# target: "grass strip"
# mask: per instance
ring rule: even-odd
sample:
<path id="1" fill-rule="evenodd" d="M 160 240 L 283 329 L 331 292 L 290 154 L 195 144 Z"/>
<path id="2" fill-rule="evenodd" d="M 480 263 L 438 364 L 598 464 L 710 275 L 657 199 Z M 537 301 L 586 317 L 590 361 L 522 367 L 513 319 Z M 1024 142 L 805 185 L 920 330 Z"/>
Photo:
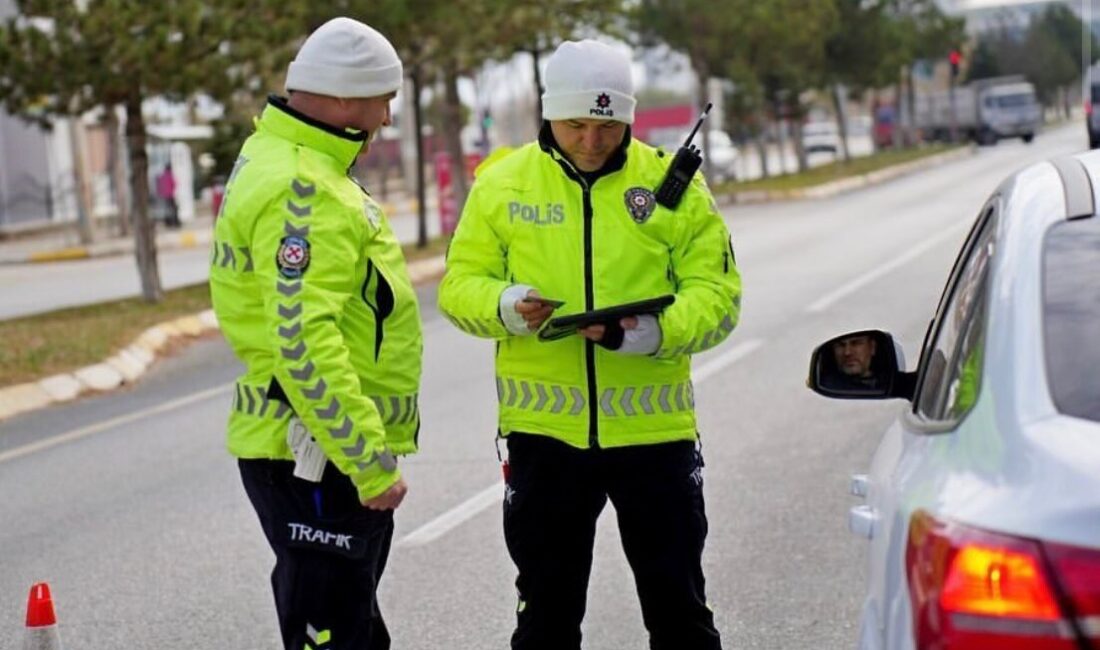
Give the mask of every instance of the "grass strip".
<path id="1" fill-rule="evenodd" d="M 956 149 L 966 145 L 932 144 L 914 148 L 885 150 L 868 156 L 857 157 L 847 162 L 840 160 L 811 168 L 805 172 L 786 174 L 765 179 L 726 183 L 719 186 L 715 193 L 734 193 L 750 191 L 785 191 L 803 189 L 847 178 L 866 174 L 886 168 L 910 162 Z M 747 148 L 742 151 L 742 155 L 756 155 L 755 149 Z"/>

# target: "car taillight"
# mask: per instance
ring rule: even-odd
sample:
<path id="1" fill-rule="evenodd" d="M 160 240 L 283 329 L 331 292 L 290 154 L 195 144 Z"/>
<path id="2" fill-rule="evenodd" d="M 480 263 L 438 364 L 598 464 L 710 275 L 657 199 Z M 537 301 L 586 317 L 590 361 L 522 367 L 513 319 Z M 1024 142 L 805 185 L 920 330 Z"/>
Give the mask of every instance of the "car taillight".
<path id="1" fill-rule="evenodd" d="M 1100 650 L 1100 551 L 1044 542 L 1043 549 L 1067 598 L 1069 607 L 1075 616 L 1078 630 L 1087 640 L 1087 647 Z"/>
<path id="2" fill-rule="evenodd" d="M 1079 650 L 1083 645 L 1100 650 L 1100 551 L 1045 543 L 937 520 L 925 511 L 917 511 L 911 519 L 906 564 L 917 650 Z"/>

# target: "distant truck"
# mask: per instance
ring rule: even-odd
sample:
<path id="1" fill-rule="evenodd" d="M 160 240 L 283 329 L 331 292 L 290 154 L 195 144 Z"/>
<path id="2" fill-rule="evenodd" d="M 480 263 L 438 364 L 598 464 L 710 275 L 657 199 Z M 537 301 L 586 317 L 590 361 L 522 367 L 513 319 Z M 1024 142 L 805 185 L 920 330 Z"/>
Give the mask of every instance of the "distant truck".
<path id="1" fill-rule="evenodd" d="M 976 80 L 954 89 L 954 124 L 960 137 L 985 145 L 995 144 L 999 139 L 1019 137 L 1025 142 L 1031 142 L 1041 123 L 1041 112 L 1033 85 L 1019 75 Z M 950 138 L 952 127 L 952 106 L 951 91 L 945 90 L 930 93 L 918 94 L 915 103 L 915 125 L 930 139 L 946 140 Z"/>

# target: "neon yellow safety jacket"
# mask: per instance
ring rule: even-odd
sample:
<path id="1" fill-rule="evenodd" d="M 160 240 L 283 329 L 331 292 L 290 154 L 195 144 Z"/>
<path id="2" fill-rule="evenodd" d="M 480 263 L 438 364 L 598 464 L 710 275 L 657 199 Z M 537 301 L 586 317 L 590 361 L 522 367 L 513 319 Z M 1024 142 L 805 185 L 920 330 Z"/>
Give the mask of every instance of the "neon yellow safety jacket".
<path id="1" fill-rule="evenodd" d="M 417 402 L 421 366 L 422 338 L 418 305 L 399 244 L 378 204 L 347 174 L 367 135 L 334 129 L 293 111 L 280 98 L 272 98 L 256 124 L 256 132 L 245 142 L 227 186 L 226 197 L 215 227 L 210 278 L 213 305 L 223 332 L 246 369 L 238 381 L 228 427 L 228 450 L 239 458 L 292 459 L 286 436 L 292 408 L 335 467 L 350 477 L 364 500 L 382 493 L 400 478 L 391 461 L 392 455 L 416 452 L 419 417 Z M 292 407 L 276 400 L 274 378 Z"/>
<path id="2" fill-rule="evenodd" d="M 741 288 L 729 234 L 700 175 L 696 175 L 675 212 L 655 204 L 652 192 L 663 178 L 671 158 L 641 142 L 629 139 L 611 163 L 613 171 L 597 178 L 591 187 L 558 150 L 545 126 L 539 141 L 519 149 L 484 170 L 475 181 L 448 253 L 446 273 L 439 290 L 439 309 L 458 327 L 469 334 L 498 340 L 496 363 L 500 431 L 503 436 L 517 431 L 552 436 L 578 448 L 628 446 L 695 438 L 697 434 L 689 355 L 712 348 L 727 338 L 739 319 Z M 565 301 L 556 317 L 675 293 L 675 302 L 659 315 L 663 343 L 653 356 L 629 355 L 602 348 L 577 335 L 546 343 L 535 336 L 510 336 L 498 314 L 501 293 L 514 284 L 530 285 L 546 297 Z"/>

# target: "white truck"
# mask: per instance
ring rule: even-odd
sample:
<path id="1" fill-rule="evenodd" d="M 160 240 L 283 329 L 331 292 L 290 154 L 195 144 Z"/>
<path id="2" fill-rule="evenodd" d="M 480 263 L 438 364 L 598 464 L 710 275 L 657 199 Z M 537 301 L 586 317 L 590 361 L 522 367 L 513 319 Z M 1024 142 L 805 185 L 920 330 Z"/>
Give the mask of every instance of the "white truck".
<path id="1" fill-rule="evenodd" d="M 952 90 L 943 90 L 927 93 L 918 93 L 915 99 L 914 123 L 928 139 L 948 140 L 954 127 L 959 137 L 969 139 L 984 145 L 991 145 L 1004 138 L 1020 137 L 1025 142 L 1031 142 L 1041 123 L 1041 110 L 1036 97 L 1034 86 L 1021 76 L 1015 75 L 973 81 Z"/>

